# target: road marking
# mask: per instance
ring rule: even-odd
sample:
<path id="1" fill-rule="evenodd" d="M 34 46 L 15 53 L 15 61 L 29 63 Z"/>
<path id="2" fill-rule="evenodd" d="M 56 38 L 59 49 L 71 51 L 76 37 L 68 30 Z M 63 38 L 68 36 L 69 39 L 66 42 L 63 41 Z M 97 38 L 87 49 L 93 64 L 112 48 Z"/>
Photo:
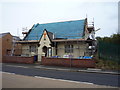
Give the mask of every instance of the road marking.
<path id="1" fill-rule="evenodd" d="M 15 73 L 3 72 L 1 73 L 12 74 L 14 75 Z"/>
<path id="2" fill-rule="evenodd" d="M 81 82 L 68 80 L 59 79 L 49 78 L 37 76 L 33 76 L 36 78 L 40 78 L 52 80 L 56 80 L 68 82 L 77 83 L 90 84 L 94 85 L 92 84 L 94 83 L 85 82 Z"/>
<path id="3" fill-rule="evenodd" d="M 5 66 L 17 67 L 28 68 L 30 68 L 25 66 L 20 66 L 12 65 L 7 65 Z"/>
<path id="4" fill-rule="evenodd" d="M 71 71 L 68 69 L 63 69 L 57 68 L 59 69 L 53 68 L 49 68 L 38 66 L 33 66 L 36 68 L 46 69 L 51 70 L 60 70 L 67 71 Z"/>
<path id="5" fill-rule="evenodd" d="M 44 79 L 55 80 L 67 82 L 76 83 L 88 84 L 92 84 L 93 86 L 93 83 L 85 82 L 81 82 L 68 80 L 58 79 L 50 78 L 37 76 L 33 76 L 36 78 L 40 78 Z M 5 72 L 1 72 L 3 73 L 15 75 L 15 73 Z"/>

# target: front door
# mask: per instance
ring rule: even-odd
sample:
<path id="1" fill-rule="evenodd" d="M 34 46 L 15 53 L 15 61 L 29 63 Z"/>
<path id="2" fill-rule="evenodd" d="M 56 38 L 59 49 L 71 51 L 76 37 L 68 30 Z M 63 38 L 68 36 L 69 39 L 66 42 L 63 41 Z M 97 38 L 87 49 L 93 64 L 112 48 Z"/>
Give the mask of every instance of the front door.
<path id="1" fill-rule="evenodd" d="M 42 50 L 45 54 L 45 58 L 47 55 L 47 47 L 45 45 L 42 49 Z"/>

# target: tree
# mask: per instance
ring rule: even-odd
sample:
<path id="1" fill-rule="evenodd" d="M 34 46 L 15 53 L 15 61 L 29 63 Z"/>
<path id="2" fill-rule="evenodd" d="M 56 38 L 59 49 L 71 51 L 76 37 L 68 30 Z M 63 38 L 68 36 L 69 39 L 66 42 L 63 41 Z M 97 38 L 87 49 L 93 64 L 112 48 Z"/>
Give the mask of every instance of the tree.
<path id="1" fill-rule="evenodd" d="M 120 34 L 114 34 L 109 37 L 105 37 L 101 38 L 102 37 L 97 37 L 95 38 L 99 41 L 101 41 L 109 43 L 120 44 Z"/>

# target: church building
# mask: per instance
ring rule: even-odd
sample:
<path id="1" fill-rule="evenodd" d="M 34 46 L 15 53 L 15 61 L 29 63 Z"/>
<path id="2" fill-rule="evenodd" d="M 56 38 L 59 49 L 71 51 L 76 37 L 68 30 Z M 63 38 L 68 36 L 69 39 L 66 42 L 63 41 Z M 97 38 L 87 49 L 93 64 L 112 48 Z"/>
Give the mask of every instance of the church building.
<path id="1" fill-rule="evenodd" d="M 38 61 L 41 61 L 41 57 L 43 56 L 47 57 L 62 58 L 80 58 L 85 56 L 87 57 L 93 55 L 95 51 L 95 34 L 94 25 L 89 26 L 87 21 L 87 17 L 86 19 L 78 20 L 69 21 L 59 22 L 50 23 L 42 24 L 34 24 L 33 26 L 28 32 L 22 41 L 20 41 L 18 42 L 22 44 L 22 55 L 27 56 L 32 56 L 36 55 L 38 57 Z"/>

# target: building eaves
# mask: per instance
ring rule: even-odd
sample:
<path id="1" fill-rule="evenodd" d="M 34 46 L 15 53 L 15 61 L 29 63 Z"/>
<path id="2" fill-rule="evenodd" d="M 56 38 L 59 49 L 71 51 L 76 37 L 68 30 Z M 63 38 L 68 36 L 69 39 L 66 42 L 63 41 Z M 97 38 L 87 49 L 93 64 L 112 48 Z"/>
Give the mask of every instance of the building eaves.
<path id="1" fill-rule="evenodd" d="M 84 39 L 55 39 L 51 41 L 54 42 L 62 42 L 75 41 L 87 41 Z"/>
<path id="2" fill-rule="evenodd" d="M 23 40 L 25 41 L 16 41 L 16 43 L 24 44 L 33 43 L 39 43 L 39 40 L 25 40 L 27 41 Z"/>

